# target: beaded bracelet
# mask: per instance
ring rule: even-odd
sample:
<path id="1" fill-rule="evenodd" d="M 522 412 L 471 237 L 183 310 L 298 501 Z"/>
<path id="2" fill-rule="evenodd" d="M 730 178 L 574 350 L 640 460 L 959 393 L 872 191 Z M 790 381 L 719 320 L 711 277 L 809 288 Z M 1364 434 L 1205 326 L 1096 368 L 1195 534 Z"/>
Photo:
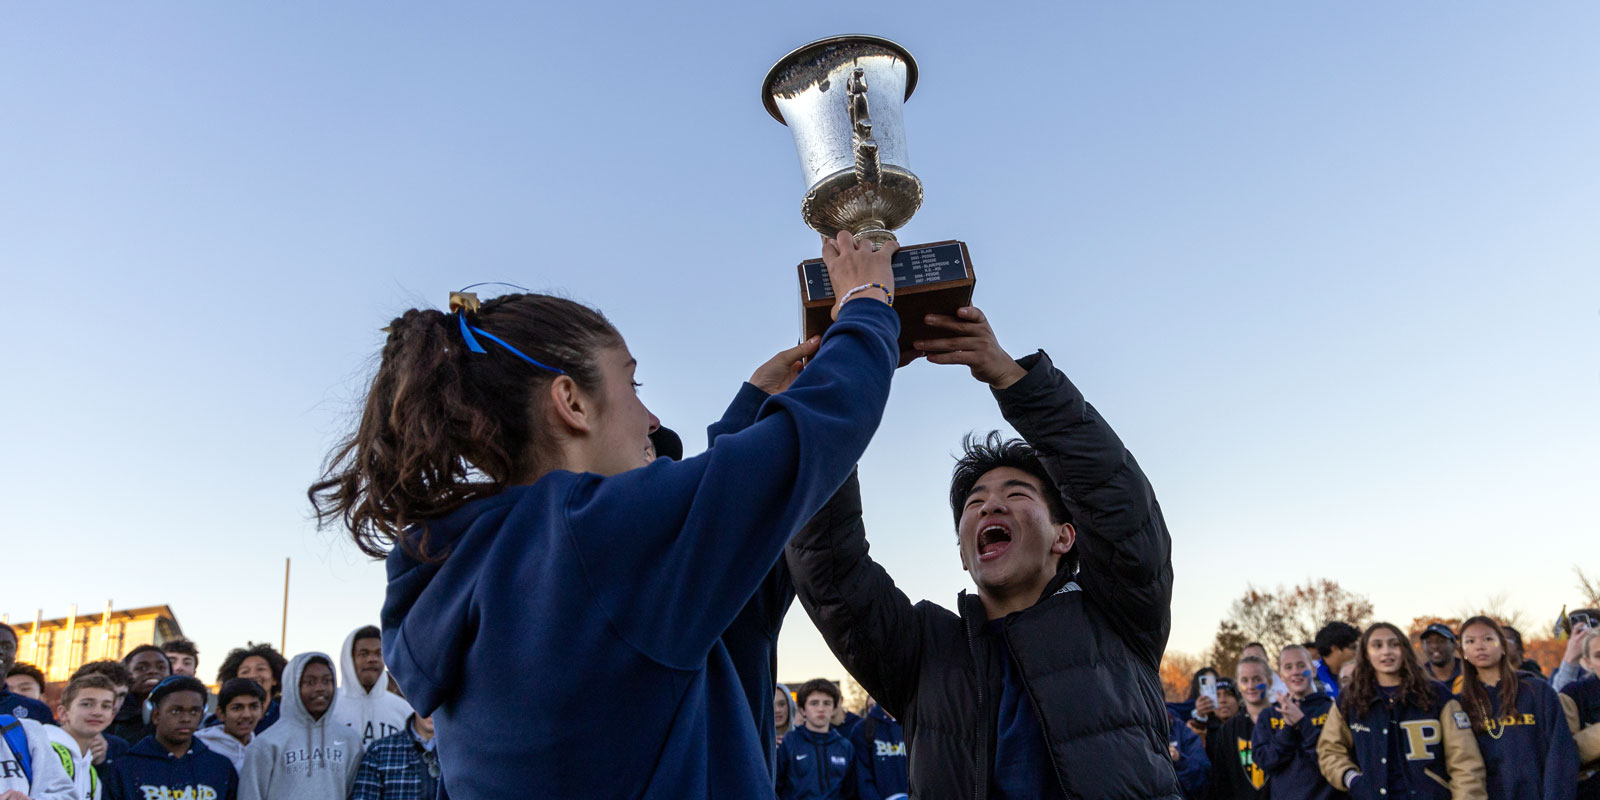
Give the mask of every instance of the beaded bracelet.
<path id="1" fill-rule="evenodd" d="M 840 298 L 839 302 L 840 306 L 847 302 L 855 294 L 861 291 L 874 288 L 884 291 L 886 298 L 887 305 L 891 307 L 894 305 L 894 294 L 890 289 L 882 284 L 874 282 L 860 285 L 853 288 L 848 291 Z"/>

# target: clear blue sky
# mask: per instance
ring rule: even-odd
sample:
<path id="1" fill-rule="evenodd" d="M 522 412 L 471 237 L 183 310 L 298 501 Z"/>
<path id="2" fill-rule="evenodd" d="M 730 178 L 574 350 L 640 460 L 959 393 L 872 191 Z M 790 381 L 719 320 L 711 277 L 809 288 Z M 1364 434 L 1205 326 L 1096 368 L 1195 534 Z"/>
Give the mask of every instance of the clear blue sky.
<path id="1" fill-rule="evenodd" d="M 505 279 L 600 306 L 630 339 L 650 406 L 694 448 L 742 378 L 798 333 L 794 265 L 818 249 L 799 217 L 800 175 L 790 135 L 761 109 L 759 83 L 775 58 L 814 37 L 861 30 L 900 40 L 919 59 L 922 80 L 905 113 L 912 163 L 928 194 L 902 241 L 967 240 L 979 275 L 977 297 L 1014 355 L 1045 347 L 1123 435 L 1154 481 L 1176 543 L 1175 649 L 1200 650 L 1248 579 L 1265 585 L 1327 575 L 1371 596 L 1385 618 L 1453 611 L 1499 593 L 1542 622 L 1573 597 L 1572 564 L 1598 570 L 1595 501 L 1600 492 L 1600 242 L 1600 10 L 1591 4 L 959 3 L 448 4 L 8 4 L 0 17 L 0 266 L 11 310 L 0 417 L 7 576 L 0 606 L 14 621 L 80 609 L 169 603 L 202 648 L 207 677 L 229 646 L 277 637 L 283 557 L 295 558 L 289 649 L 336 648 L 349 628 L 377 618 L 384 576 L 337 533 L 314 530 L 303 495 L 330 444 L 347 426 L 389 318 L 471 282 Z M 873 551 L 911 596 L 949 604 L 964 586 L 943 491 L 960 434 L 1002 425 L 988 393 L 960 370 L 918 364 L 899 373 L 885 424 L 862 466 Z M 840 674 L 798 608 L 781 647 L 781 678 Z"/>

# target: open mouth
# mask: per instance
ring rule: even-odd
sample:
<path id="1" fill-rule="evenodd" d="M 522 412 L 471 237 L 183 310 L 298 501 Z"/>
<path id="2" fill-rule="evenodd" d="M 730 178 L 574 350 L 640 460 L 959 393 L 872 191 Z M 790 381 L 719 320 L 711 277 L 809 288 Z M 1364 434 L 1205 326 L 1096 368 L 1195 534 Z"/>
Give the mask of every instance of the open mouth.
<path id="1" fill-rule="evenodd" d="M 994 522 L 986 525 L 979 530 L 976 543 L 980 561 L 987 561 L 997 558 L 1005 552 L 1012 540 L 1012 533 L 1004 523 Z"/>

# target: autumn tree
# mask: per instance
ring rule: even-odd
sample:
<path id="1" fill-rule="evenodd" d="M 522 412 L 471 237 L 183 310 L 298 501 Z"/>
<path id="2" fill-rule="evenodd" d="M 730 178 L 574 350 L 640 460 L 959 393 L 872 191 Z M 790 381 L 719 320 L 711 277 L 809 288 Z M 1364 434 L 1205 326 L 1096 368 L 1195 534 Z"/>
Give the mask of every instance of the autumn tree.
<path id="1" fill-rule="evenodd" d="M 1488 597 L 1482 604 L 1465 606 L 1458 611 L 1457 617 L 1463 620 L 1476 616 L 1486 616 L 1495 620 L 1503 626 L 1509 626 L 1521 630 L 1528 627 L 1528 619 L 1522 611 L 1511 607 L 1508 594 L 1502 593 Z M 1453 626 L 1452 630 L 1458 630 L 1458 626 Z"/>
<path id="2" fill-rule="evenodd" d="M 1245 593 L 1233 602 L 1226 617 L 1221 622 L 1208 657 L 1212 663 L 1222 665 L 1225 673 L 1230 671 L 1244 645 L 1252 641 L 1261 642 L 1272 656 L 1288 645 L 1313 641 L 1318 631 L 1329 622 L 1343 621 L 1364 629 L 1371 620 L 1374 606 L 1366 596 L 1346 590 L 1332 579 L 1319 579 L 1291 587 L 1267 590 L 1248 585 Z"/>
<path id="3" fill-rule="evenodd" d="M 1453 632 L 1458 632 L 1462 621 L 1461 617 L 1443 617 L 1431 616 L 1421 616 L 1414 618 L 1409 627 L 1407 632 L 1414 646 L 1420 647 L 1420 635 L 1429 626 L 1437 623 L 1445 625 Z"/>
<path id="4" fill-rule="evenodd" d="M 1218 668 L 1223 675 L 1232 675 L 1245 646 L 1254 640 L 1247 635 L 1238 624 L 1231 620 L 1225 618 L 1220 624 L 1211 647 L 1206 654 L 1206 662 Z"/>
<path id="5" fill-rule="evenodd" d="M 1590 579 L 1580 567 L 1574 566 L 1574 571 L 1577 577 L 1580 596 L 1584 599 L 1585 607 L 1590 608 L 1600 608 L 1600 579 Z"/>
<path id="6" fill-rule="evenodd" d="M 1206 664 L 1200 656 L 1169 650 L 1164 654 L 1160 669 L 1160 675 L 1166 700 L 1171 701 L 1179 701 L 1187 698 L 1194 673 Z"/>
<path id="7" fill-rule="evenodd" d="M 840 685 L 842 699 L 841 706 L 848 711 L 861 715 L 866 713 L 869 696 L 864 688 L 851 676 L 847 674 Z"/>

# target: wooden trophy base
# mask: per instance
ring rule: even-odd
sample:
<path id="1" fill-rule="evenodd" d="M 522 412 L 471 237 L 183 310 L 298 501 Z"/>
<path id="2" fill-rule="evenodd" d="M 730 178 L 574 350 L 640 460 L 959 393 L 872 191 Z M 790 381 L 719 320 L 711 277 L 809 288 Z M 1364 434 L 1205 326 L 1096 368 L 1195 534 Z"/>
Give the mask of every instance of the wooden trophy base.
<path id="1" fill-rule="evenodd" d="M 923 317 L 929 313 L 955 316 L 957 309 L 971 303 L 975 278 L 965 242 L 952 240 L 900 247 L 891 261 L 894 278 L 894 308 L 900 318 L 901 330 L 898 342 L 901 354 L 913 352 L 912 341 L 950 337 L 952 332 L 926 325 Z M 798 268 L 800 286 L 803 338 L 822 334 L 832 323 L 831 311 L 835 301 L 834 290 L 822 259 L 803 261 Z"/>

